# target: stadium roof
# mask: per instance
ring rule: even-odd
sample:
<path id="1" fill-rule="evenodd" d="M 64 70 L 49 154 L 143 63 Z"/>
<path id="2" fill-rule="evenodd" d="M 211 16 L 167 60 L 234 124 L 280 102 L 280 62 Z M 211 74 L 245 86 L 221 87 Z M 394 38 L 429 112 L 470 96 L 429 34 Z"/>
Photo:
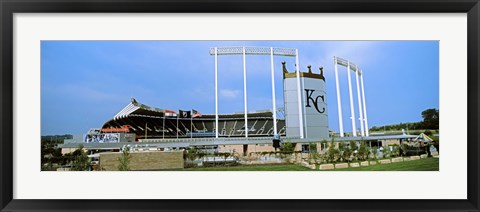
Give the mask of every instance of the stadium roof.
<path id="1" fill-rule="evenodd" d="M 162 117 L 169 114 L 176 114 L 176 112 L 172 110 L 167 110 L 149 106 L 138 102 L 135 98 L 132 98 L 130 103 L 114 116 L 113 120 L 116 120 L 129 117 L 129 116 L 144 117 Z M 269 110 L 262 110 L 260 111 L 253 111 L 248 113 L 248 117 L 272 117 L 273 113 Z M 219 114 L 219 118 L 243 118 L 245 114 L 241 113 L 234 113 L 230 114 Z M 204 114 L 200 117 L 210 119 L 215 118 L 215 114 Z"/>
<path id="2" fill-rule="evenodd" d="M 168 112 L 168 110 L 157 108 L 152 107 L 139 103 L 136 99 L 132 98 L 130 103 L 118 113 L 115 115 L 113 119 L 115 120 L 127 117 L 134 114 L 144 115 L 151 116 L 164 116 L 165 112 Z"/>

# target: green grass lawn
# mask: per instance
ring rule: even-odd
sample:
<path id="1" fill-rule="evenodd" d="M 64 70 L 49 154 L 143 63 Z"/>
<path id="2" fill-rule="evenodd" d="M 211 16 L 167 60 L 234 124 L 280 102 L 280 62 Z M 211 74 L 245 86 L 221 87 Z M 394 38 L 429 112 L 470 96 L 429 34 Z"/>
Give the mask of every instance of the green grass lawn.
<path id="1" fill-rule="evenodd" d="M 439 171 L 439 158 L 427 158 L 418 160 L 387 164 L 379 164 L 366 167 L 350 168 L 343 169 L 325 170 L 321 171 Z M 273 164 L 271 165 L 246 165 L 226 167 L 210 167 L 188 168 L 183 170 L 190 171 L 315 171 L 308 168 L 299 165 L 291 164 Z"/>
<path id="2" fill-rule="evenodd" d="M 424 159 L 417 160 L 411 161 L 407 161 L 396 163 L 384 164 L 380 164 L 369 166 L 354 168 L 339 169 L 329 170 L 321 170 L 324 171 L 439 171 L 439 158 L 426 158 Z"/>
<path id="3" fill-rule="evenodd" d="M 244 165 L 225 167 L 207 167 L 189 168 L 183 170 L 190 171 L 309 171 L 310 169 L 299 165 L 291 164 L 273 164 L 269 165 Z"/>

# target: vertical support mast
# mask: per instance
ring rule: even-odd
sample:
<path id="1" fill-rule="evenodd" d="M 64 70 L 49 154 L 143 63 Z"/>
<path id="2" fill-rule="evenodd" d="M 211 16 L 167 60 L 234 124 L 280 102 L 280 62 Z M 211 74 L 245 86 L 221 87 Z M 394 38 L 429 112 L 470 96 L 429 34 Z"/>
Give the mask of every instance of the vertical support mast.
<path id="1" fill-rule="evenodd" d="M 305 136 L 303 137 L 308 138 L 308 124 L 306 120 L 307 120 L 306 113 L 306 111 L 307 110 L 303 111 L 303 120 L 305 120 L 304 127 L 304 134 Z M 301 88 L 304 89 L 305 87 L 305 78 L 302 78 L 301 83 L 302 81 Z"/>
<path id="2" fill-rule="evenodd" d="M 190 134 L 192 139 L 193 137 L 193 115 L 192 117 L 193 113 L 193 110 L 190 110 L 191 114 L 190 112 L 190 121 L 191 121 L 190 125 L 191 123 L 190 128 Z"/>
<path id="3" fill-rule="evenodd" d="M 297 87 L 298 105 L 299 115 L 298 113 L 299 119 L 299 126 L 300 138 L 304 138 L 303 123 L 303 119 L 302 106 L 301 108 L 302 102 L 301 93 L 300 88 L 301 90 L 300 83 L 300 77 L 299 62 L 298 49 L 296 49 L 296 69 Z"/>
<path id="4" fill-rule="evenodd" d="M 356 131 L 355 119 L 355 115 L 353 103 L 352 88 L 351 82 L 350 69 L 350 64 L 348 60 L 347 71 L 348 80 L 349 90 L 350 107 L 351 111 L 351 118 L 350 116 L 352 123 L 352 132 L 354 137 L 356 137 L 357 136 Z"/>
<path id="5" fill-rule="evenodd" d="M 214 48 L 215 67 L 215 137 L 218 138 L 218 123 L 219 119 L 218 114 L 218 60 L 217 47 Z"/>
<path id="6" fill-rule="evenodd" d="M 219 139 L 219 133 L 218 126 L 219 128 L 218 101 L 218 56 L 225 55 L 243 55 L 244 77 L 244 93 L 245 137 L 248 137 L 249 132 L 248 119 L 247 87 L 246 78 L 246 55 L 250 54 L 257 55 L 270 55 L 271 63 L 272 85 L 272 105 L 273 109 L 272 113 L 274 124 L 274 133 L 277 134 L 279 130 L 278 127 L 277 110 L 276 106 L 274 64 L 273 57 L 277 55 L 291 57 L 296 57 L 296 61 L 297 65 L 296 69 L 297 75 L 297 88 L 299 112 L 299 132 L 300 138 L 304 138 L 305 133 L 302 103 L 301 86 L 299 78 L 300 78 L 298 51 L 298 49 L 292 48 L 256 47 L 212 47 L 210 50 L 210 55 L 215 56 L 215 137 Z"/>
<path id="7" fill-rule="evenodd" d="M 277 127 L 276 108 L 276 102 L 275 89 L 274 70 L 274 64 L 273 51 L 273 47 L 270 47 L 270 53 L 271 69 L 271 73 L 272 97 L 272 108 L 274 127 L 274 133 L 272 134 L 276 135 L 277 133 Z"/>
<path id="8" fill-rule="evenodd" d="M 247 86 L 246 82 L 247 78 L 246 73 L 246 54 L 245 47 L 243 47 L 243 69 L 244 87 L 244 109 L 245 127 L 245 137 L 248 138 L 248 132 L 249 130 L 248 126 L 247 109 Z"/>
<path id="9" fill-rule="evenodd" d="M 363 76 L 363 75 L 362 73 L 360 80 L 361 80 L 363 103 L 364 116 L 365 126 L 365 130 L 366 136 L 369 136 L 369 134 L 368 121 L 367 116 L 366 103 L 364 87 Z"/>
<path id="10" fill-rule="evenodd" d="M 341 104 L 340 91 L 338 75 L 337 60 L 337 59 L 338 58 L 334 57 L 335 76 L 336 85 L 337 97 L 338 114 L 339 118 L 339 123 L 340 137 L 344 137 L 343 126 L 343 121 Z"/>
<path id="11" fill-rule="evenodd" d="M 363 115 L 362 106 L 362 100 L 360 94 L 360 90 L 359 79 L 360 71 L 357 65 L 355 65 L 356 72 L 356 81 L 357 93 L 357 97 L 359 109 L 359 118 L 361 130 L 361 135 L 362 137 L 365 136 L 364 129 Z"/>

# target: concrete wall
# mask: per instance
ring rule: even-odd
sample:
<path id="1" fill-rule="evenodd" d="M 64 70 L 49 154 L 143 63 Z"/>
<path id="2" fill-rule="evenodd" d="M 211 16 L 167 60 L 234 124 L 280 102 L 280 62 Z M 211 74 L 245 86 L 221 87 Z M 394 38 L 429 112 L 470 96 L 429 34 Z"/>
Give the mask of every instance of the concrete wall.
<path id="1" fill-rule="evenodd" d="M 247 149 L 246 150 L 246 154 L 248 154 L 254 152 L 271 152 L 276 150 L 273 148 L 273 144 L 248 144 L 250 145 L 245 145 Z M 233 153 L 231 152 L 237 153 L 241 155 L 244 153 L 244 145 L 219 145 L 218 151 L 221 152 L 226 152 Z"/>
<path id="2" fill-rule="evenodd" d="M 246 154 L 258 152 L 271 152 L 275 151 L 272 144 L 260 144 L 254 145 L 256 144 L 249 144 L 251 145 L 247 145 L 246 144 L 247 148 Z M 241 155 L 243 152 L 244 145 L 219 145 L 218 151 L 221 152 L 238 153 Z M 294 151 L 301 151 L 302 149 L 302 145 L 309 145 L 309 143 L 293 143 Z M 317 152 L 321 152 L 321 144 L 320 142 L 316 142 L 317 148 Z M 338 149 L 338 142 L 335 143 L 337 147 Z M 327 149 L 329 144 L 330 143 L 327 143 Z M 277 151 L 281 151 L 278 148 Z"/>
<path id="3" fill-rule="evenodd" d="M 297 83 L 296 78 L 285 78 L 284 81 L 284 103 L 285 117 L 286 131 L 286 135 L 290 137 L 296 137 L 300 136 L 299 112 L 298 107 L 298 98 Z M 301 93 L 305 92 L 301 90 Z"/>
<path id="4" fill-rule="evenodd" d="M 128 167 L 133 171 L 138 170 L 169 170 L 182 169 L 184 168 L 183 151 L 153 151 L 149 152 L 130 152 L 130 162 Z M 100 164 L 101 170 L 110 171 L 118 171 L 118 167 L 119 163 L 118 159 L 123 153 L 100 153 Z"/>

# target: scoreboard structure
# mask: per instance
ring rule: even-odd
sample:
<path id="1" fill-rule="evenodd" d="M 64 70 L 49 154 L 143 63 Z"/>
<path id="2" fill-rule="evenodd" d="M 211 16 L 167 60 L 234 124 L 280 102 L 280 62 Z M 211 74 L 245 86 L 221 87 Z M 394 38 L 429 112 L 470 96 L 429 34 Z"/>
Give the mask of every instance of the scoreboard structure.
<path id="1" fill-rule="evenodd" d="M 328 118 L 328 114 L 326 100 L 326 89 L 325 78 L 323 74 L 323 68 L 319 66 L 320 73 L 312 73 L 310 64 L 308 67 L 308 72 L 300 72 L 297 80 L 297 73 L 289 73 L 284 62 L 283 61 L 284 97 L 285 105 L 286 135 L 290 137 L 295 137 L 300 136 L 300 132 L 304 133 L 304 138 L 313 139 L 326 139 L 329 137 Z M 299 116 L 302 116 L 303 125 L 298 123 Z M 301 91 L 300 96 L 298 96 L 297 87 L 298 83 Z M 298 99 L 301 99 L 300 103 L 298 103 Z M 298 110 L 299 105 L 301 110 Z"/>

